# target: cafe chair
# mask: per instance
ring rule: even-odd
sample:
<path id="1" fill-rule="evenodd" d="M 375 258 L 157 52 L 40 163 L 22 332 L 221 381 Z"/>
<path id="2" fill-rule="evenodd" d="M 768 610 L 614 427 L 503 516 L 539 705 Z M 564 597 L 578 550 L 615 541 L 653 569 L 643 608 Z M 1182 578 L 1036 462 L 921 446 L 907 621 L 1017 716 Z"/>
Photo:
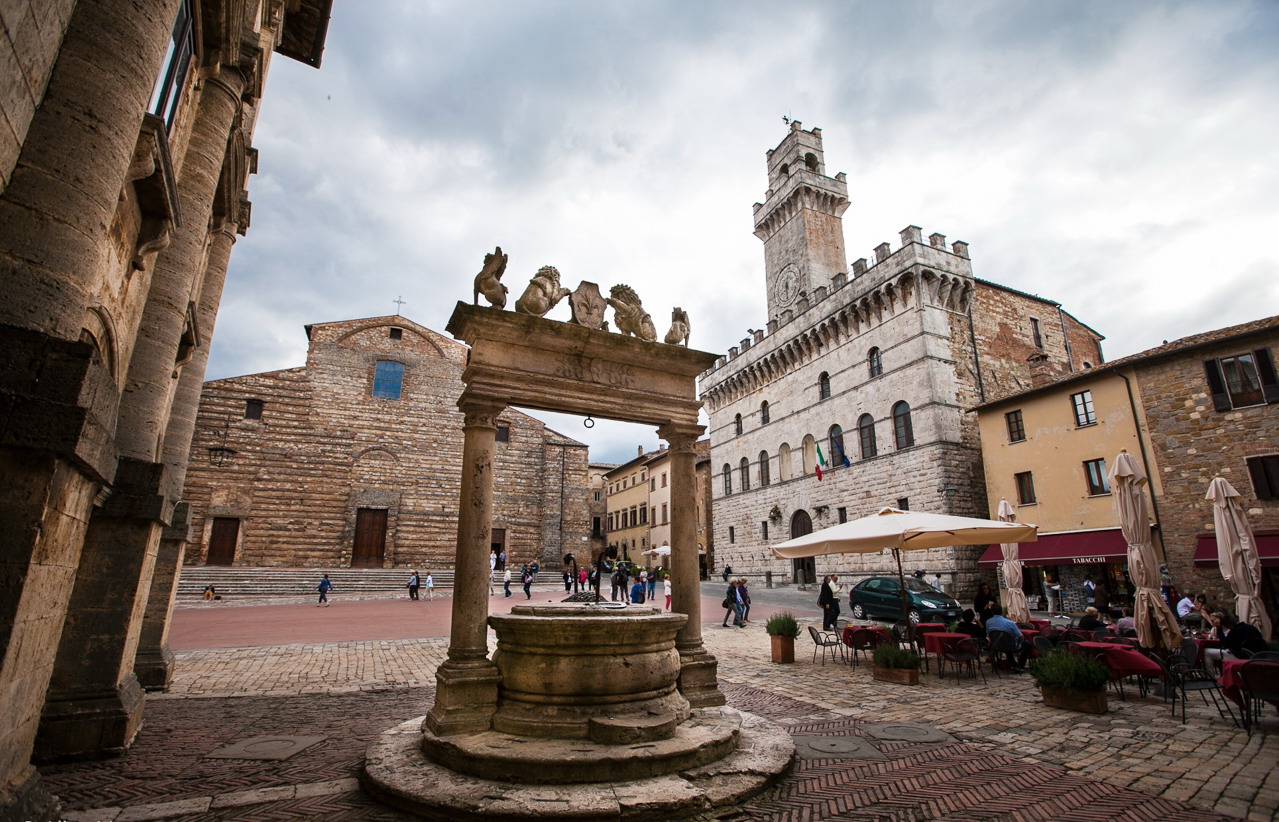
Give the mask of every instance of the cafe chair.
<path id="1" fill-rule="evenodd" d="M 807 626 L 810 636 L 815 644 L 812 661 L 816 661 L 818 649 L 822 651 L 822 665 L 824 666 L 828 651 L 833 659 L 837 654 L 842 656 L 843 650 L 843 644 L 839 634 L 831 632 L 818 631 L 813 625 Z"/>
<path id="2" fill-rule="evenodd" d="M 1206 707 L 1209 698 L 1204 693 L 1211 695 L 1214 707 L 1223 718 L 1228 714 L 1232 722 L 1238 724 L 1229 705 L 1229 700 L 1223 695 L 1215 677 L 1203 670 L 1192 668 L 1183 658 L 1173 652 L 1165 659 L 1155 656 L 1151 656 L 1161 667 L 1163 675 L 1165 699 L 1172 697 L 1172 714 L 1175 718 L 1178 698 L 1182 709 L 1182 723 L 1186 724 L 1186 701 L 1188 692 L 1198 692 Z"/>
<path id="3" fill-rule="evenodd" d="M 969 638 L 957 642 L 943 653 L 939 662 L 940 672 L 943 677 L 946 663 L 950 662 L 954 665 L 957 684 L 959 680 L 959 663 L 966 663 L 974 679 L 981 668 L 981 659 L 977 645 L 973 639 Z M 985 671 L 981 671 L 982 681 L 986 684 Z"/>
<path id="4" fill-rule="evenodd" d="M 994 630 L 988 632 L 990 660 L 993 671 L 1000 677 L 999 654 L 1007 654 L 1010 661 L 1010 666 L 1016 666 L 1015 656 L 1018 651 L 1017 638 L 1008 632 Z"/>
<path id="5" fill-rule="evenodd" d="M 1250 736 L 1254 725 L 1259 725 L 1261 715 L 1265 709 L 1267 703 L 1279 703 L 1279 663 L 1262 660 L 1257 660 L 1255 657 L 1239 668 L 1239 676 L 1242 687 L 1242 713 L 1244 726 Z"/>
<path id="6" fill-rule="evenodd" d="M 866 628 L 858 628 L 852 632 L 848 646 L 848 651 L 853 665 L 857 664 L 860 653 L 864 651 L 872 655 L 874 650 L 885 638 L 882 632 L 876 629 Z"/>
<path id="7" fill-rule="evenodd" d="M 1032 642 L 1037 654 L 1039 658 L 1044 658 L 1054 651 L 1056 647 L 1051 640 L 1041 635 L 1034 638 Z"/>

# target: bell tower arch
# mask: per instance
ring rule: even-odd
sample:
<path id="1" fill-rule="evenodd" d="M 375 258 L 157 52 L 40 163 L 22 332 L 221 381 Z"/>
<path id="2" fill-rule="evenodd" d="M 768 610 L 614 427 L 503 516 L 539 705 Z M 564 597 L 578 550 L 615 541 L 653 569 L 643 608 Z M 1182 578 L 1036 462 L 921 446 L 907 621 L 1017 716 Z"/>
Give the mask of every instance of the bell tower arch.
<path id="1" fill-rule="evenodd" d="M 755 235 L 765 243 L 765 270 L 769 320 L 777 320 L 782 312 L 794 307 L 801 292 L 809 293 L 819 286 L 830 288 L 835 275 L 848 273 L 841 214 L 849 207 L 846 177 L 842 171 L 833 177 L 827 176 L 820 128 L 805 131 L 799 121 L 791 121 L 790 131 L 777 147 L 767 152 L 768 188 L 765 201 L 754 205 Z"/>

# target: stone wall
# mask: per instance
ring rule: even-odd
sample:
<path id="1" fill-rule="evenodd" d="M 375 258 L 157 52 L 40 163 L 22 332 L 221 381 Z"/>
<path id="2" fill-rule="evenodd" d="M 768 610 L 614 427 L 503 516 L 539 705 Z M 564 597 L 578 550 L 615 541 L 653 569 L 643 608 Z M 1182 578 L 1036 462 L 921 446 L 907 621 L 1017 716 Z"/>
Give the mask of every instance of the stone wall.
<path id="1" fill-rule="evenodd" d="M 462 452 L 462 416 L 457 407 L 466 347 L 398 316 L 311 326 L 307 367 L 214 381 L 204 387 L 184 496 L 191 504 L 193 542 L 186 563 L 205 563 L 214 516 L 242 519 L 235 565 L 342 567 L 350 564 L 358 508 L 385 508 L 388 512 L 384 566 L 437 568 L 453 566 Z M 508 408 L 498 422 L 509 427 L 509 441 L 497 444 L 493 527 L 506 529 L 506 548 L 512 561 L 558 565 L 566 545 L 580 545 L 589 532 L 585 445 L 547 430 L 541 422 Z M 376 361 L 391 359 L 405 364 L 401 399 L 371 397 Z M 210 462 L 209 448 L 231 448 L 235 453 L 220 466 Z M 248 399 L 264 403 L 260 421 L 244 418 Z M 401 339 L 392 339 L 391 329 L 400 329 Z"/>
<path id="2" fill-rule="evenodd" d="M 1279 500 L 1258 500 L 1246 464 L 1247 457 L 1279 453 L 1279 404 L 1262 404 L 1225 411 L 1216 411 L 1205 378 L 1204 361 L 1269 348 L 1272 359 L 1279 355 L 1279 330 L 1271 329 L 1137 364 L 1137 380 L 1154 460 L 1159 467 L 1162 493 L 1157 502 L 1167 560 L 1173 581 L 1181 592 L 1207 592 L 1210 601 L 1230 606 L 1234 598 L 1217 568 L 1194 568 L 1193 559 L 1197 535 L 1214 531 L 1212 504 L 1204 498 L 1211 479 L 1221 475 L 1237 489 L 1254 531 L 1279 529 Z"/>

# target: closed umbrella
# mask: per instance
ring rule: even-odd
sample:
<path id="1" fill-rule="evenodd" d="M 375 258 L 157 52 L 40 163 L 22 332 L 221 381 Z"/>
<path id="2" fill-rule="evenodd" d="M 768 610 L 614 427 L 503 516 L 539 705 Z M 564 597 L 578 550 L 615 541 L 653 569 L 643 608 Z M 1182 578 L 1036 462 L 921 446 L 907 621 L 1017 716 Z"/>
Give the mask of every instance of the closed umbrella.
<path id="1" fill-rule="evenodd" d="M 877 513 L 837 525 L 780 543 L 771 549 L 775 558 L 802 558 L 843 553 L 873 553 L 891 547 L 896 555 L 903 600 L 903 617 L 906 611 L 904 576 L 901 565 L 900 551 L 963 545 L 986 545 L 994 543 L 1036 541 L 1037 525 L 900 510 L 886 506 Z"/>
<path id="2" fill-rule="evenodd" d="M 1272 627 L 1267 613 L 1258 596 L 1261 579 L 1260 563 L 1252 530 L 1239 501 L 1240 493 L 1223 478 L 1217 477 L 1210 482 L 1206 498 L 1213 502 L 1214 525 L 1221 573 L 1236 595 L 1236 612 L 1239 620 L 1256 626 L 1267 641 L 1271 639 Z"/>
<path id="3" fill-rule="evenodd" d="M 1001 543 L 1001 550 L 1004 560 L 1002 567 L 1007 591 L 1007 615 L 1013 622 L 1027 623 L 1030 618 L 1030 610 L 1023 588 L 1023 573 L 1017 542 Z M 1003 522 L 1015 522 L 1016 512 L 1006 499 L 1001 499 L 998 508 L 998 519 Z"/>
<path id="4" fill-rule="evenodd" d="M 1148 480 L 1143 470 L 1125 449 L 1116 458 L 1110 469 L 1109 475 L 1120 522 L 1121 531 L 1128 545 L 1127 557 L 1130 577 L 1137 588 L 1134 605 L 1135 626 L 1140 644 L 1150 648 L 1161 647 L 1171 649 L 1178 646 L 1181 638 L 1176 619 L 1159 592 L 1160 583 L 1158 565 L 1150 539 L 1151 532 L 1143 487 Z"/>

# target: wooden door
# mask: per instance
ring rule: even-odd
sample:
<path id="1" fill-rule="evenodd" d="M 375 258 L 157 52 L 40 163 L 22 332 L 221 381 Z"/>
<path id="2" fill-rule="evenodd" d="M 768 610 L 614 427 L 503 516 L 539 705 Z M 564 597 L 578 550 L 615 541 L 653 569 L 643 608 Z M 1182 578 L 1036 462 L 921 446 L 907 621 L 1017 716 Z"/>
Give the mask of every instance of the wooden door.
<path id="1" fill-rule="evenodd" d="M 499 556 L 499 564 L 498 569 L 502 570 L 501 561 L 501 554 L 505 551 L 506 545 L 506 528 L 491 528 L 491 536 L 490 541 L 492 554 L 493 553 Z M 508 554 L 508 562 L 510 558 Z"/>
<path id="2" fill-rule="evenodd" d="M 381 567 L 383 563 L 387 522 L 387 511 L 383 509 L 362 509 L 357 509 L 357 517 L 351 567 Z"/>
<path id="3" fill-rule="evenodd" d="M 808 585 L 816 583 L 815 558 L 810 557 L 792 559 L 792 572 L 796 585 Z M 792 516 L 790 538 L 795 538 L 812 533 L 812 523 L 811 518 L 805 510 L 797 510 Z"/>
<path id="4" fill-rule="evenodd" d="M 208 552 L 205 565 L 229 566 L 233 564 L 238 537 L 238 532 L 240 520 L 236 518 L 214 517 Z"/>

